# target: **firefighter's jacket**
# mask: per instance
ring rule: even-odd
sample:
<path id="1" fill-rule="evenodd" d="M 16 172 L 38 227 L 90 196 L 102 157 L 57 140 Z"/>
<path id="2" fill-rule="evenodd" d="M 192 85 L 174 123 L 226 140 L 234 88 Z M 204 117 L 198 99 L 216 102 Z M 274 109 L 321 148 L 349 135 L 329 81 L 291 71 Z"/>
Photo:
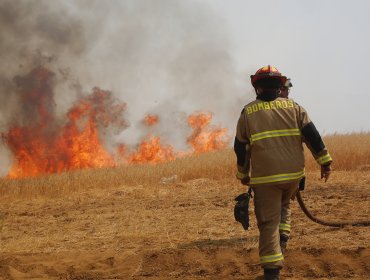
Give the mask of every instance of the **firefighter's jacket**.
<path id="1" fill-rule="evenodd" d="M 304 152 L 302 143 L 305 142 L 316 160 L 321 165 L 327 165 L 331 163 L 332 159 L 325 146 L 320 135 L 314 125 L 309 118 L 305 109 L 296 103 L 292 99 L 278 98 L 272 101 L 264 101 L 258 99 L 245 106 L 238 121 L 234 149 L 237 156 L 238 178 L 241 179 L 245 176 L 250 176 L 250 184 L 253 185 L 277 183 L 284 183 L 297 180 L 304 176 Z"/>

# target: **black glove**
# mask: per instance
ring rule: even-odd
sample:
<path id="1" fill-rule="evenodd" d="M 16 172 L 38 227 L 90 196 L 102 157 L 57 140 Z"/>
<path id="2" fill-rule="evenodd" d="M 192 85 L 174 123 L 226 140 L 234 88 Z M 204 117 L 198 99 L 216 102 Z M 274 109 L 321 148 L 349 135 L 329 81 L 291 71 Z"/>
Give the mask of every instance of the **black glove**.
<path id="1" fill-rule="evenodd" d="M 302 177 L 299 183 L 299 190 L 302 191 L 305 189 L 305 181 L 306 177 Z"/>
<path id="2" fill-rule="evenodd" d="M 235 220 L 241 223 L 244 229 L 244 230 L 248 230 L 249 226 L 249 212 L 248 212 L 250 197 L 251 197 L 250 193 L 244 193 L 242 194 L 241 194 L 235 198 L 236 203 L 234 207 L 234 214 Z"/>
<path id="3" fill-rule="evenodd" d="M 244 177 L 242 180 L 241 178 L 241 183 L 244 185 L 249 186 L 250 181 L 250 177 L 248 176 Z"/>

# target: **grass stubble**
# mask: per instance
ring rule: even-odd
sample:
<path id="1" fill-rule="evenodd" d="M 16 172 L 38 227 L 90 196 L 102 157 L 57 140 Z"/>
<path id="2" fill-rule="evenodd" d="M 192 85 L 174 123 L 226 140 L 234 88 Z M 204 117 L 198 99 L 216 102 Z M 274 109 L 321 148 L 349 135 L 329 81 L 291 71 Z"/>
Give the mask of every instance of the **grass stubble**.
<path id="1" fill-rule="evenodd" d="M 6 254 L 62 254 L 83 259 L 80 253 L 98 250 L 104 256 L 105 252 L 115 252 L 123 258 L 127 256 L 139 260 L 130 268 L 126 268 L 128 275 L 144 273 L 148 266 L 141 254 L 146 251 L 167 252 L 166 250 L 179 250 L 181 256 L 188 250 L 211 250 L 215 247 L 220 248 L 227 255 L 234 256 L 235 251 L 227 252 L 229 248 L 253 250 L 256 256 L 258 244 L 258 230 L 253 218 L 250 230 L 246 236 L 239 224 L 234 222 L 232 210 L 234 203 L 233 198 L 245 189 L 235 181 L 235 155 L 231 148 L 220 151 L 181 158 L 173 161 L 154 165 L 149 164 L 76 171 L 42 177 L 12 180 L 4 178 L 0 180 L 0 234 L 0 252 Z M 305 150 L 308 187 L 304 194 L 310 206 L 318 213 L 330 219 L 345 218 L 368 219 L 369 215 L 370 153 L 370 133 L 359 133 L 354 134 L 326 136 L 324 140 L 334 160 L 332 178 L 326 184 L 318 180 L 319 168 L 306 148 Z M 307 220 L 298 210 L 296 203 L 293 207 L 293 219 L 297 228 L 291 246 L 297 250 L 310 254 L 309 246 L 345 250 L 360 250 L 357 248 L 367 248 L 366 229 L 346 229 L 341 232 L 311 224 Z M 255 262 L 252 267 L 258 265 L 258 257 L 254 256 Z M 356 211 L 350 198 L 356 202 Z M 309 236 L 320 236 L 319 240 Z"/>
<path id="2" fill-rule="evenodd" d="M 218 180 L 228 178 L 234 178 L 236 170 L 235 166 L 236 158 L 231 148 L 215 152 L 190 156 L 159 164 L 141 164 L 117 167 L 74 171 L 41 177 L 20 179 L 12 179 L 0 178 L 0 198 L 13 199 L 41 197 L 46 197 L 55 198 L 64 195 L 68 195 L 75 192 L 88 191 L 92 189 L 104 189 L 102 190 L 114 189 L 123 185 L 156 185 L 160 184 L 162 178 L 169 178 L 176 175 L 176 182 L 184 182 L 199 178 L 207 178 L 213 180 Z M 326 136 L 324 140 L 334 160 L 333 166 L 334 171 L 370 171 L 370 133 L 352 133 L 350 134 L 332 135 Z M 317 163 L 314 160 L 309 151 L 305 148 L 306 168 L 306 172 L 310 173 L 319 171 Z"/>

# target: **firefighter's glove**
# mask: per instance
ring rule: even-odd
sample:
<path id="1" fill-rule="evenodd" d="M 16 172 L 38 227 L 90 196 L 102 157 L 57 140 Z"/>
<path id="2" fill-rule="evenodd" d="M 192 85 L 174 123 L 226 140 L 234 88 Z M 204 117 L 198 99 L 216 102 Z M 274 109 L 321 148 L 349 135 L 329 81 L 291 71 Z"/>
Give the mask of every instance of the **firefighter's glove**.
<path id="1" fill-rule="evenodd" d="M 249 213 L 248 211 L 250 198 L 250 194 L 246 193 L 242 193 L 244 194 L 241 194 L 235 198 L 236 203 L 234 207 L 234 216 L 236 221 L 241 223 L 244 229 L 244 230 L 248 230 L 249 226 Z"/>
<path id="2" fill-rule="evenodd" d="M 328 165 L 322 165 L 321 168 L 321 179 L 325 178 L 323 179 L 325 179 L 325 183 L 329 178 L 331 173 L 331 169 L 330 164 Z"/>
<path id="3" fill-rule="evenodd" d="M 239 172 L 236 174 L 236 178 L 241 181 L 242 184 L 245 185 L 249 185 L 250 180 L 250 176 L 249 178 L 248 174 L 244 174 L 244 173 Z"/>
<path id="4" fill-rule="evenodd" d="M 305 181 L 306 177 L 302 177 L 299 183 L 299 191 L 304 191 L 305 187 Z"/>

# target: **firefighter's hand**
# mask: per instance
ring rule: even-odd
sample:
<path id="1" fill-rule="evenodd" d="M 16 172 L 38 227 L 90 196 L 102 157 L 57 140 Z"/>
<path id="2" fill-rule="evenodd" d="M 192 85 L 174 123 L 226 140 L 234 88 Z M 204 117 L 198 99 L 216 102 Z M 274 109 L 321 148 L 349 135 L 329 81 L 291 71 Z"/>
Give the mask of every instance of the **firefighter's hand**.
<path id="1" fill-rule="evenodd" d="M 250 181 L 250 177 L 248 176 L 244 177 L 242 180 L 241 178 L 241 183 L 244 185 L 249 186 Z"/>
<path id="2" fill-rule="evenodd" d="M 325 179 L 325 183 L 329 178 L 331 173 L 331 169 L 330 165 L 325 165 L 327 166 L 321 166 L 321 179 L 325 178 L 323 179 Z"/>

